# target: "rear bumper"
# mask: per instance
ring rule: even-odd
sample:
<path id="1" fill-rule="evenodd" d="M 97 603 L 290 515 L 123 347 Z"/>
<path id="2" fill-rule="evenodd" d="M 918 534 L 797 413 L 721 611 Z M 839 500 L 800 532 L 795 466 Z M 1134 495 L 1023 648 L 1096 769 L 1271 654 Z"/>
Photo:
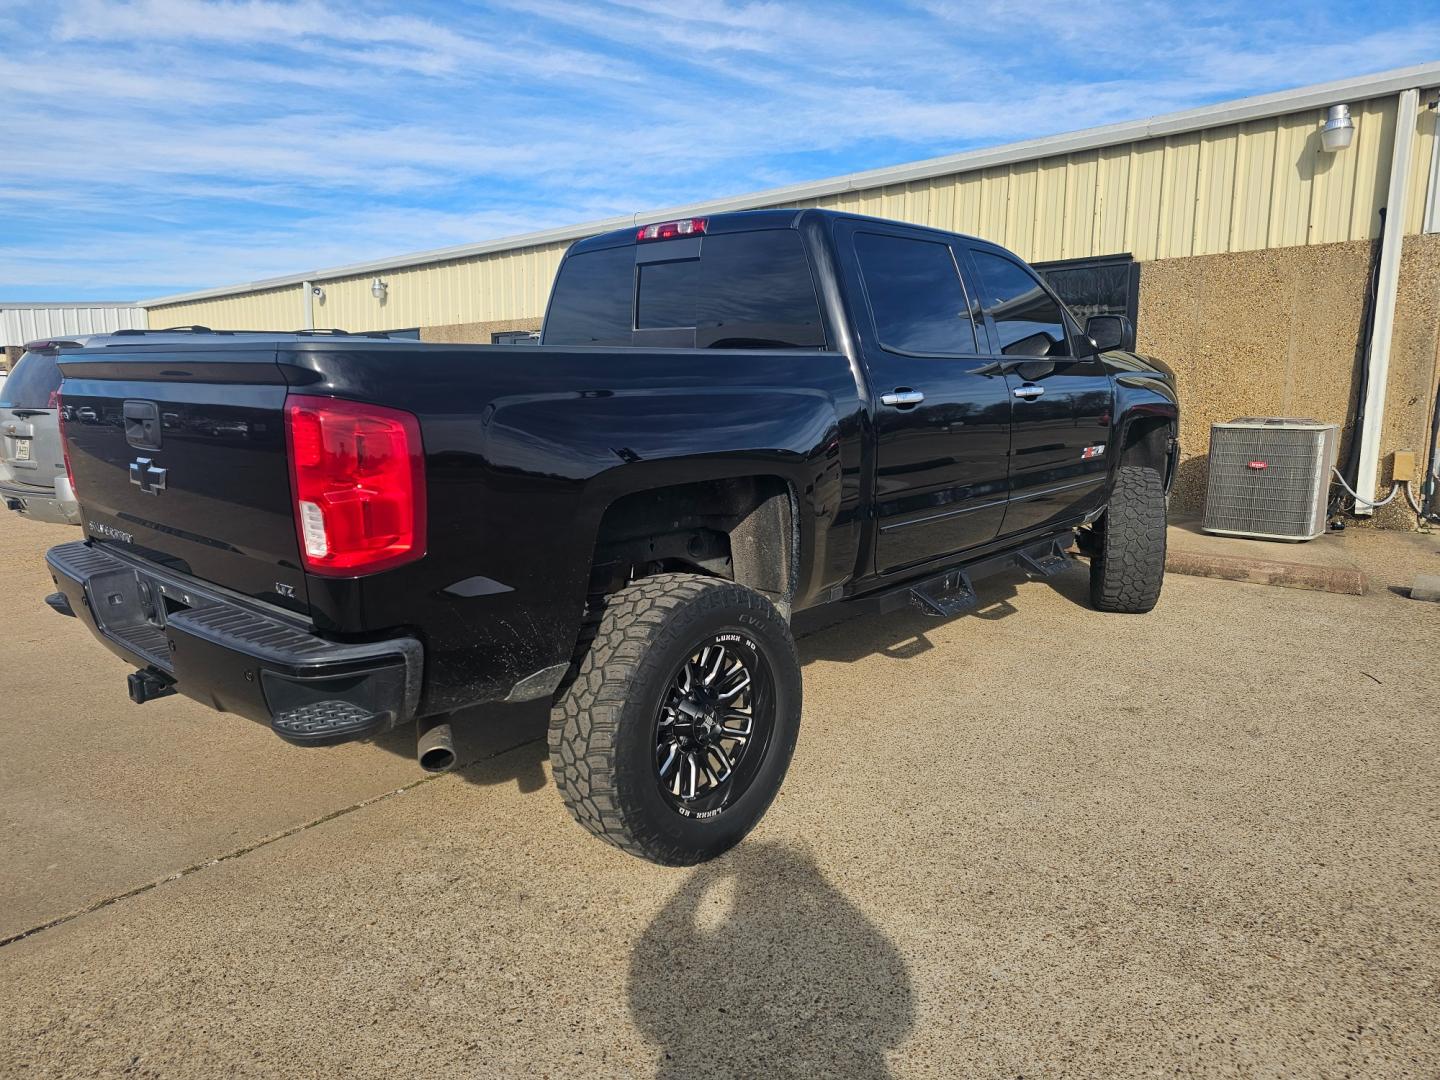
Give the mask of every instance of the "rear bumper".
<path id="1" fill-rule="evenodd" d="M 53 597 L 50 605 L 63 613 L 67 606 L 109 650 L 140 670 L 150 693 L 131 696 L 141 700 L 174 690 L 213 708 L 266 723 L 282 738 L 299 745 L 326 745 L 371 737 L 414 717 L 421 686 L 423 650 L 419 641 L 405 636 L 367 643 L 338 643 L 319 637 L 302 625 L 189 577 L 112 553 L 90 541 L 61 544 L 47 552 L 47 564 L 65 602 Z"/>
<path id="2" fill-rule="evenodd" d="M 70 491 L 69 484 L 62 479 L 54 490 L 20 485 L 0 480 L 0 501 L 6 508 L 23 516 L 50 523 L 78 525 L 81 521 L 79 506 Z"/>

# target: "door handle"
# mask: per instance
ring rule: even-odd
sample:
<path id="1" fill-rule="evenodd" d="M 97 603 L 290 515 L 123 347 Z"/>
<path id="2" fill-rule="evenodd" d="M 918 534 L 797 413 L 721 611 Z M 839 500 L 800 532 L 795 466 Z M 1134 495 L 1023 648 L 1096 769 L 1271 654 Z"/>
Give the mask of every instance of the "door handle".
<path id="1" fill-rule="evenodd" d="M 1024 385 L 1013 390 L 1013 396 L 1018 399 L 1031 400 L 1041 397 L 1045 392 L 1044 388 L 1040 386 L 1030 385 Z"/>
<path id="2" fill-rule="evenodd" d="M 900 408 L 908 408 L 922 403 L 926 397 L 923 392 L 906 387 L 898 387 L 893 391 L 881 395 L 881 403 L 885 405 Z"/>

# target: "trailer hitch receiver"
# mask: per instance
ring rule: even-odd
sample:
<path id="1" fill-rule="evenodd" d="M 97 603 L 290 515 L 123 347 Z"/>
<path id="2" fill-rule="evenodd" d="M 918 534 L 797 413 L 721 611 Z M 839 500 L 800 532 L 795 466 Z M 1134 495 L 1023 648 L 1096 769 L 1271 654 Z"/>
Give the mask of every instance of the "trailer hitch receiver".
<path id="1" fill-rule="evenodd" d="M 145 668 L 130 674 L 127 679 L 129 698 L 136 704 L 143 704 L 149 701 L 169 696 L 176 693 L 173 679 L 167 675 L 152 668 Z"/>

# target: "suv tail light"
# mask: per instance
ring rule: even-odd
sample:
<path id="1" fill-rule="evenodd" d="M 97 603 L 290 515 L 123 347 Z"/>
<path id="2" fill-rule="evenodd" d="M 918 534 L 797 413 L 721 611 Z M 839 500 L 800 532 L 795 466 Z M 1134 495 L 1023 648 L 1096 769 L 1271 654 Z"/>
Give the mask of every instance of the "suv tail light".
<path id="1" fill-rule="evenodd" d="M 303 563 L 308 572 L 328 576 L 357 576 L 389 568 L 420 558 L 426 551 L 426 504 L 422 446 L 418 421 L 412 414 L 390 408 L 323 397 L 291 396 L 286 399 L 285 422 L 297 530 Z"/>

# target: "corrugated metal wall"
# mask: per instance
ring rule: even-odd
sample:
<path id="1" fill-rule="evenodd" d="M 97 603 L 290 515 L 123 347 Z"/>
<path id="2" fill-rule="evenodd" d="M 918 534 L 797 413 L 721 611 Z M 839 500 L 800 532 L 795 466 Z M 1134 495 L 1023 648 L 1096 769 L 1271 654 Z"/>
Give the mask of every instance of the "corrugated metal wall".
<path id="1" fill-rule="evenodd" d="M 326 298 L 314 306 L 315 326 L 361 330 L 442 325 L 532 318 L 542 315 L 555 271 L 568 244 L 562 243 L 478 257 L 404 268 L 378 274 L 389 285 L 384 306 L 371 294 L 374 274 L 320 282 Z"/>
<path id="2" fill-rule="evenodd" d="M 1129 252 L 1141 261 L 1378 237 L 1378 211 L 1387 195 L 1398 100 L 1391 96 L 1351 105 L 1356 128 L 1352 147 L 1331 155 L 1320 150 L 1321 109 L 1200 131 L 807 200 L 794 204 L 827 207 L 924 224 L 990 238 L 1035 261 Z M 391 289 L 383 306 L 369 293 L 373 275 L 321 282 L 327 298 L 315 308 L 315 325 L 364 330 L 539 317 L 565 244 L 559 243 L 382 272 Z M 198 323 L 218 328 L 288 328 L 303 325 L 302 293 L 298 287 L 151 309 L 151 326 Z M 1404 209 L 1406 233 L 1420 232 L 1435 130 L 1433 114 L 1423 109 L 1414 132 L 1410 204 Z"/>
<path id="3" fill-rule="evenodd" d="M 554 275 L 568 243 L 561 243 L 380 272 L 379 276 L 389 285 L 383 306 L 370 292 L 375 274 L 316 281 L 325 296 L 313 302 L 314 326 L 361 331 L 541 317 Z M 299 284 L 285 288 L 151 308 L 151 327 L 198 323 L 216 329 L 295 329 L 304 326 L 304 292 Z"/>
<path id="4" fill-rule="evenodd" d="M 106 332 L 122 329 L 134 329 L 147 327 L 145 309 L 130 305 L 87 304 L 30 306 L 18 304 L 0 309 L 0 346 L 16 347 L 35 340 Z"/>
<path id="5" fill-rule="evenodd" d="M 1386 197 L 1397 110 L 1394 96 L 1351 106 L 1357 130 L 1351 147 L 1334 155 L 1319 149 L 1323 109 L 990 169 L 808 200 L 801 203 L 932 225 L 994 240 L 1032 262 L 1130 251 L 1139 261 L 1371 238 L 1380 235 L 1378 212 Z M 1405 210 L 1406 232 L 1420 232 L 1434 129 L 1432 116 L 1422 114 L 1413 137 L 1411 198 Z"/>
<path id="6" fill-rule="evenodd" d="M 216 329 L 247 329 L 294 330 L 304 327 L 303 292 L 300 284 L 288 287 L 259 291 L 149 309 L 149 327 L 154 329 L 183 325 L 201 325 Z"/>

